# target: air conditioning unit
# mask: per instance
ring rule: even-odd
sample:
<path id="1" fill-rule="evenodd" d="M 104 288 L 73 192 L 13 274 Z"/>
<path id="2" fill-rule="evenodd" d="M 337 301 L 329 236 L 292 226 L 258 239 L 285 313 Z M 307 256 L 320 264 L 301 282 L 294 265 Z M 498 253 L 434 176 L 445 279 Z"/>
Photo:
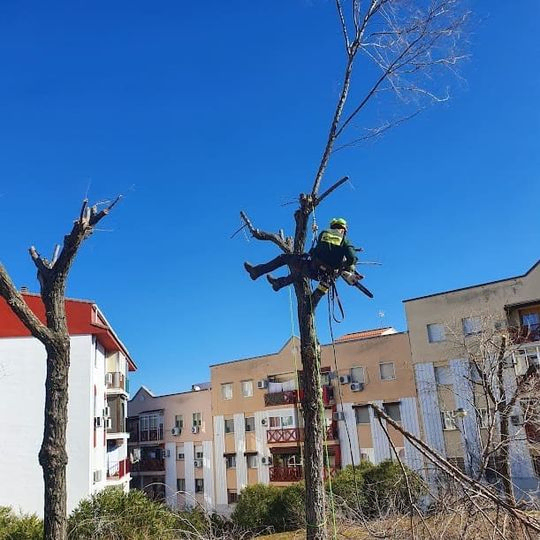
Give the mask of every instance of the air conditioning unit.
<path id="1" fill-rule="evenodd" d="M 194 434 L 195 434 L 199 433 L 200 429 L 200 427 L 198 426 L 192 426 L 191 432 Z"/>
<path id="2" fill-rule="evenodd" d="M 350 387 L 353 392 L 357 392 L 365 390 L 364 389 L 364 383 L 360 383 L 356 382 L 350 384 Z"/>
<path id="3" fill-rule="evenodd" d="M 194 467 L 197 468 L 202 468 L 203 464 L 203 461 L 199 459 L 195 459 L 197 460 L 194 460 Z"/>
<path id="4" fill-rule="evenodd" d="M 260 389 L 264 389 L 268 388 L 268 381 L 266 380 L 259 380 L 257 383 L 257 388 Z"/>
<path id="5" fill-rule="evenodd" d="M 266 418 L 264 418 L 261 420 L 261 424 L 264 426 L 266 426 L 268 421 Z"/>
<path id="6" fill-rule="evenodd" d="M 97 470 L 93 472 L 93 481 L 96 482 L 100 482 L 102 478 L 102 472 L 101 470 Z"/>
<path id="7" fill-rule="evenodd" d="M 268 456 L 269 457 L 263 456 L 261 459 L 261 463 L 264 465 L 268 465 L 268 466 L 272 465 L 272 457 Z"/>
<path id="8" fill-rule="evenodd" d="M 113 382 L 113 373 L 109 373 L 111 372 L 105 374 L 105 384 L 108 386 L 112 386 Z"/>
<path id="9" fill-rule="evenodd" d="M 177 427 L 173 427 L 175 428 L 172 428 L 171 432 L 173 436 L 177 436 L 181 434 L 181 428 Z"/>
<path id="10" fill-rule="evenodd" d="M 108 406 L 106 406 L 103 410 L 103 416 L 106 417 L 110 417 L 111 415 L 111 408 Z"/>
<path id="11" fill-rule="evenodd" d="M 345 420 L 345 416 L 344 412 L 340 411 L 333 413 L 333 420 L 336 421 L 343 421 Z"/>
<path id="12" fill-rule="evenodd" d="M 351 379 L 350 375 L 341 375 L 340 374 L 339 379 L 340 384 L 344 385 L 345 384 L 349 384 L 351 380 Z"/>
<path id="13" fill-rule="evenodd" d="M 95 428 L 99 428 L 103 427 L 104 421 L 103 417 L 102 417 L 99 416 L 94 418 L 94 426 Z"/>

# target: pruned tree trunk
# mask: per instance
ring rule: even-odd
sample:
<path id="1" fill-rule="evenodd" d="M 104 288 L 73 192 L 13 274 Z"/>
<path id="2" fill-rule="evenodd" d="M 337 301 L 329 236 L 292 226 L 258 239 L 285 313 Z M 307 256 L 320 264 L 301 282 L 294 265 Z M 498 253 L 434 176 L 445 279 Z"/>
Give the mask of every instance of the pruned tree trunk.
<path id="1" fill-rule="evenodd" d="M 322 397 L 320 369 L 320 349 L 317 338 L 311 296 L 311 289 L 309 281 L 305 278 L 295 284 L 295 290 L 298 301 L 298 318 L 299 322 L 301 354 L 303 369 L 303 383 L 304 397 L 302 403 L 304 422 L 304 476 L 306 487 L 306 523 L 307 527 L 306 536 L 307 540 L 322 540 L 327 538 L 324 520 L 325 516 L 324 466 L 323 454 L 324 448 L 324 421 L 321 404 Z"/>
<path id="2" fill-rule="evenodd" d="M 96 206 L 88 208 L 88 202 L 84 201 L 79 217 L 75 222 L 70 233 L 64 237 L 62 249 L 58 246 L 51 261 L 41 257 L 34 247 L 30 247 L 30 254 L 38 270 L 38 277 L 41 287 L 41 298 L 45 308 L 46 320 L 45 324 L 31 311 L 4 268 L 0 264 L 0 296 L 4 298 L 14 313 L 33 335 L 44 345 L 47 354 L 46 369 L 43 440 L 39 454 L 39 462 L 43 470 L 44 488 L 44 540 L 67 540 L 67 497 L 66 470 L 68 459 L 66 448 L 66 437 L 68 417 L 68 383 L 70 360 L 70 338 L 68 329 L 65 305 L 65 295 L 66 283 L 70 268 L 81 244 L 93 231 L 97 223 L 108 214 L 119 199 L 119 197 L 106 208 L 99 212 Z"/>

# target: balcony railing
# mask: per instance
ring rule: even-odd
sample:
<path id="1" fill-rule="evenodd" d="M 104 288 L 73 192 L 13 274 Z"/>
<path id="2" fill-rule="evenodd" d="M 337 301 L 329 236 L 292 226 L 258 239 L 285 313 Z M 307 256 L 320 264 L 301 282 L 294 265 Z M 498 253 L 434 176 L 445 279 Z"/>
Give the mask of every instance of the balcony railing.
<path id="1" fill-rule="evenodd" d="M 511 328 L 511 336 L 513 341 L 518 344 L 536 342 L 540 341 L 540 324 L 533 324 L 517 327 Z"/>
<path id="2" fill-rule="evenodd" d="M 337 440 L 338 438 L 337 422 L 333 421 L 327 426 L 326 431 L 326 440 L 330 441 L 331 440 Z"/>
<path id="3" fill-rule="evenodd" d="M 131 470 L 134 472 L 145 472 L 160 471 L 165 472 L 165 464 L 163 459 L 157 459 L 142 459 L 132 465 Z"/>
<path id="4" fill-rule="evenodd" d="M 303 480 L 303 471 L 301 465 L 294 466 L 274 466 L 269 468 L 270 482 L 297 482 Z"/>
<path id="5" fill-rule="evenodd" d="M 322 390 L 323 405 L 327 407 L 333 405 L 335 402 L 334 391 L 334 387 L 331 385 L 323 385 Z M 304 395 L 304 390 L 299 390 L 299 399 L 300 403 L 303 399 Z"/>
<path id="6" fill-rule="evenodd" d="M 119 479 L 123 478 L 126 474 L 130 472 L 130 462 L 128 459 L 124 459 L 117 462 L 109 463 L 107 475 L 107 479 Z"/>
<path id="7" fill-rule="evenodd" d="M 270 482 L 297 482 L 303 480 L 303 467 L 300 465 L 295 465 L 293 466 L 274 466 L 269 468 L 269 476 Z M 325 481 L 329 477 L 334 477 L 336 473 L 336 467 L 325 467 L 323 471 Z"/>
<path id="8" fill-rule="evenodd" d="M 303 430 L 299 428 L 287 428 L 285 429 L 271 429 L 267 430 L 267 443 L 282 443 L 297 442 L 303 440 Z"/>
<path id="9" fill-rule="evenodd" d="M 284 391 L 280 392 L 268 393 L 264 395 L 265 405 L 266 406 L 284 405 L 297 403 L 298 399 L 298 392 L 295 390 L 288 391 Z"/>
<path id="10" fill-rule="evenodd" d="M 163 440 L 163 426 L 160 426 L 159 428 L 141 431 L 139 433 L 139 438 L 141 442 L 154 441 Z"/>

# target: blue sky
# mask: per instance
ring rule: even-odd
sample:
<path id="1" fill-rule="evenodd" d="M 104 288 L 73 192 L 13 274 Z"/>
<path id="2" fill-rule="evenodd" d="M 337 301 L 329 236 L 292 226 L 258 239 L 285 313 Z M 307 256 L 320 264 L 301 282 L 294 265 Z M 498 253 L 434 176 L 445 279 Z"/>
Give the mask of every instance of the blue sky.
<path id="1" fill-rule="evenodd" d="M 46 253 L 62 238 L 87 192 L 92 202 L 124 194 L 122 203 L 83 248 L 70 276 L 69 295 L 96 300 L 128 347 L 140 368 L 131 384 L 145 384 L 158 393 L 179 391 L 209 377 L 208 365 L 278 350 L 291 333 L 288 292 L 273 293 L 264 281 L 252 283 L 242 269 L 242 261 L 260 262 L 277 254 L 273 246 L 230 236 L 240 226 L 238 211 L 244 208 L 259 227 L 292 232 L 292 205 L 283 205 L 311 186 L 336 96 L 343 60 L 339 30 L 330 0 L 277 0 L 273 2 L 2 2 L 0 6 L 0 228 L 3 232 L 0 259 L 18 284 L 36 290 L 35 272 L 26 251 L 32 243 Z M 372 302 L 350 288 L 340 287 L 347 319 L 335 329 L 336 335 L 386 324 L 405 330 L 403 299 L 525 273 L 540 256 L 538 226 L 540 117 L 537 24 L 540 5 L 529 0 L 510 10 L 504 2 L 477 3 L 467 49 L 471 56 L 452 85 L 452 101 L 430 109 L 377 141 L 336 155 L 328 171 L 327 183 L 346 174 L 353 180 L 317 210 L 320 225 L 335 215 L 348 217 L 352 241 L 365 248 L 364 259 L 383 262 L 381 267 L 363 266 L 367 285 L 376 295 Z M 328 341 L 326 306 L 321 305 L 318 323 L 322 341 Z"/>

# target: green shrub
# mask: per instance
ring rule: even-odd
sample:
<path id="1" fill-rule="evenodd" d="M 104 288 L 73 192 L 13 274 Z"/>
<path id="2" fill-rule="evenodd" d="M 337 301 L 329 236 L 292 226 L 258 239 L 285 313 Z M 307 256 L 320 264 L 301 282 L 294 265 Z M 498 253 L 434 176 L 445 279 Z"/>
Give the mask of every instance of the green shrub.
<path id="1" fill-rule="evenodd" d="M 90 539 L 95 540 L 140 540 L 154 538 L 162 540 L 170 540 L 181 537 L 181 531 L 189 531 L 193 533 L 203 530 L 205 523 L 205 518 L 201 511 L 195 511 L 175 513 L 163 504 L 148 498 L 141 490 L 131 490 L 126 495 L 121 488 L 108 488 L 87 499 L 83 500 L 70 516 L 68 524 L 68 538 L 80 540 Z"/>
<path id="2" fill-rule="evenodd" d="M 364 474 L 375 467 L 368 461 L 362 461 L 354 467 L 348 466 L 338 472 L 334 478 L 327 482 L 327 492 L 329 492 L 331 486 L 336 508 L 340 508 L 346 514 L 353 514 L 359 511 L 362 511 L 366 504 L 366 498 L 364 490 Z"/>
<path id="3" fill-rule="evenodd" d="M 5 507 L 0 507 L 0 540 L 43 540 L 43 522 L 35 515 L 20 514 L 20 515 L 15 514 L 12 509 Z"/>
<path id="4" fill-rule="evenodd" d="M 304 513 L 305 489 L 303 484 L 296 484 L 283 488 L 261 484 L 256 484 L 245 488 L 240 494 L 237 505 L 232 515 L 233 524 L 244 530 L 250 531 L 255 533 L 270 529 L 276 532 L 280 532 L 298 529 L 304 525 Z"/>

